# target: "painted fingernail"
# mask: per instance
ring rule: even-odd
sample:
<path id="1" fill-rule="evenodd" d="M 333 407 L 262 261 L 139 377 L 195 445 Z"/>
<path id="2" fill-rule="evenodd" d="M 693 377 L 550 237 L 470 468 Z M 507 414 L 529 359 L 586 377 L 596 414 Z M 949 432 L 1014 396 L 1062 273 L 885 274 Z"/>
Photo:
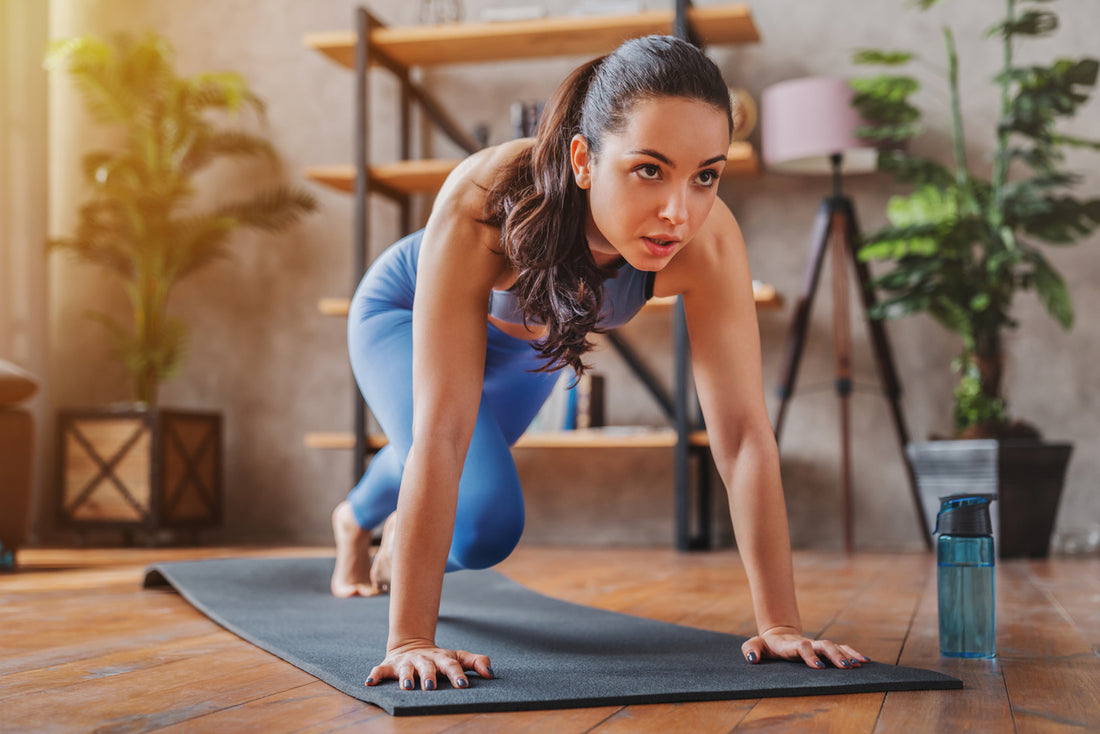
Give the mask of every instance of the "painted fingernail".
<path id="1" fill-rule="evenodd" d="M 858 666 L 860 663 L 860 661 L 856 659 L 853 658 L 848 661 L 851 665 Z"/>
<path id="2" fill-rule="evenodd" d="M 852 662 L 846 659 L 842 660 L 841 661 L 841 666 L 845 668 L 851 668 L 852 666 Z"/>
<path id="3" fill-rule="evenodd" d="M 747 659 L 750 664 L 755 664 L 757 660 L 757 656 L 755 652 L 751 652 L 747 655 Z"/>
<path id="4" fill-rule="evenodd" d="M 366 685 L 373 685 L 375 682 L 375 678 L 371 677 L 365 680 Z"/>
<path id="5" fill-rule="evenodd" d="M 424 684 L 424 689 L 430 691 L 435 689 L 435 681 L 431 680 L 427 680 Z"/>
<path id="6" fill-rule="evenodd" d="M 820 660 L 816 660 L 814 663 L 815 667 L 822 669 L 826 667 L 824 662 Z"/>
<path id="7" fill-rule="evenodd" d="M 487 666 L 487 670 L 491 678 L 496 678 L 495 672 L 491 666 Z"/>
<path id="8" fill-rule="evenodd" d="M 414 686 L 414 682 L 410 679 L 406 679 L 402 681 L 402 688 L 406 690 L 411 690 Z"/>
<path id="9" fill-rule="evenodd" d="M 458 680 L 457 684 L 459 688 L 466 688 L 470 685 L 469 684 L 468 680 L 464 678 Z"/>

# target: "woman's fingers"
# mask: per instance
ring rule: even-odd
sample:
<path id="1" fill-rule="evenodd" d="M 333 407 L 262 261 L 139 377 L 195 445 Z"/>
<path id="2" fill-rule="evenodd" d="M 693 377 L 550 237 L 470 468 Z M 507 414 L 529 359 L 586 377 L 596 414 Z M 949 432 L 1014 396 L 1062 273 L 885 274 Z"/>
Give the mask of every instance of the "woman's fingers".
<path id="1" fill-rule="evenodd" d="M 404 690 L 416 690 L 418 680 L 422 689 L 426 691 L 436 690 L 440 676 L 445 676 L 455 688 L 463 689 L 470 686 L 466 670 L 475 670 L 481 678 L 490 679 L 494 677 L 489 658 L 484 655 L 477 655 L 464 651 L 454 651 L 437 648 L 422 648 L 405 652 L 392 653 L 380 664 L 372 669 L 364 685 L 373 686 L 390 679 L 397 680 L 400 688 Z"/>
<path id="2" fill-rule="evenodd" d="M 377 685 L 385 680 L 397 677 L 396 672 L 393 668 L 385 663 L 374 667 L 370 672 L 364 684 L 370 686 Z"/>
<path id="3" fill-rule="evenodd" d="M 449 658 L 441 664 L 440 670 L 450 681 L 452 686 L 456 688 L 468 688 L 469 682 L 464 667 L 455 658 Z"/>
<path id="4" fill-rule="evenodd" d="M 835 666 L 841 668 L 851 668 L 858 666 L 858 661 L 853 662 L 852 656 L 845 651 L 837 644 L 827 640 L 815 642 L 814 647 L 816 652 L 827 659 Z"/>
<path id="5" fill-rule="evenodd" d="M 809 666 L 818 669 L 826 668 L 825 664 L 818 655 L 813 642 L 807 638 L 803 638 L 795 643 L 797 655 Z"/>
<path id="6" fill-rule="evenodd" d="M 491 679 L 495 677 L 490 661 L 489 657 L 485 655 L 479 655 L 464 651 L 457 651 L 456 654 L 458 661 L 465 670 L 474 670 L 481 678 Z"/>
<path id="7" fill-rule="evenodd" d="M 762 637 L 756 636 L 746 641 L 742 647 L 742 653 L 747 661 L 751 664 L 755 664 L 761 660 L 764 656 L 765 646 Z"/>
<path id="8" fill-rule="evenodd" d="M 821 669 L 827 667 L 827 662 L 839 668 L 848 669 L 859 667 L 864 663 L 871 661 L 853 648 L 827 640 L 811 640 L 799 634 L 783 632 L 769 634 L 765 637 L 757 636 L 749 639 L 742 645 L 741 652 L 750 664 L 754 664 L 766 657 L 794 660 L 801 660 L 812 668 Z"/>

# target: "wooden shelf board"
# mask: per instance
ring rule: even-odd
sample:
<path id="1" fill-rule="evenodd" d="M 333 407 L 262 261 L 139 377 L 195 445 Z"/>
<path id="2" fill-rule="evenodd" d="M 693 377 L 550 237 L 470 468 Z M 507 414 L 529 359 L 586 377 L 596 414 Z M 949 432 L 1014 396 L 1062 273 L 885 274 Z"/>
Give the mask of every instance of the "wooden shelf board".
<path id="1" fill-rule="evenodd" d="M 754 280 L 753 284 L 755 301 L 758 309 L 777 309 L 783 306 L 783 298 L 772 285 Z M 322 315 L 343 318 L 347 318 L 350 307 L 350 299 L 346 298 L 331 297 L 320 299 L 317 304 L 318 310 Z M 666 311 L 675 305 L 676 296 L 651 298 L 644 307 L 644 311 Z"/>
<path id="2" fill-rule="evenodd" d="M 676 443 L 676 432 L 671 429 L 657 429 L 622 427 L 526 433 L 515 443 L 515 448 L 673 448 Z M 343 450 L 354 448 L 354 435 L 349 432 L 317 432 L 306 434 L 305 443 L 308 448 L 327 450 Z M 370 434 L 366 442 L 370 450 L 377 451 L 389 442 L 382 434 Z M 709 446 L 709 438 L 705 431 L 693 431 L 690 437 L 690 445 L 698 447 Z"/>
<path id="3" fill-rule="evenodd" d="M 400 161 L 370 166 L 371 181 L 409 195 L 434 193 L 441 187 L 446 178 L 461 161 L 452 159 L 426 159 L 422 160 Z M 345 193 L 354 193 L 356 172 L 354 165 L 339 164 L 309 167 L 304 171 L 308 179 Z M 757 175 L 760 171 L 759 157 L 750 143 L 737 141 L 730 146 L 727 167 L 724 176 L 729 177 L 747 177 Z"/>
<path id="4" fill-rule="evenodd" d="M 423 160 L 400 161 L 370 166 L 370 175 L 373 182 L 406 194 L 432 193 L 438 190 L 446 178 L 461 161 L 449 159 L 425 159 Z M 312 180 L 342 192 L 353 193 L 355 189 L 355 180 L 356 174 L 354 165 L 326 165 L 306 168 L 306 176 Z"/>
<path id="5" fill-rule="evenodd" d="M 379 53 L 406 67 L 565 56 L 593 56 L 609 52 L 627 39 L 653 34 L 672 34 L 674 14 L 671 10 L 653 10 L 627 15 L 570 16 L 506 22 L 475 22 L 396 27 L 376 27 L 370 34 L 371 44 Z M 759 42 L 760 36 L 748 7 L 742 3 L 689 9 L 689 20 L 706 45 Z M 306 34 L 303 42 L 345 67 L 354 68 L 356 37 L 354 30 Z"/>

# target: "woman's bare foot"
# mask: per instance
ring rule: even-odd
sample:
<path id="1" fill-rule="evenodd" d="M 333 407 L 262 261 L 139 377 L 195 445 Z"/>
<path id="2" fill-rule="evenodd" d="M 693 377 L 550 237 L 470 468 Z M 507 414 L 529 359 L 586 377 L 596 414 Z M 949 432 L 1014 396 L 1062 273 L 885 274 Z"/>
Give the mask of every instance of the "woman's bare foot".
<path id="1" fill-rule="evenodd" d="M 370 568 L 370 577 L 375 594 L 390 592 L 393 535 L 396 524 L 396 511 L 387 518 L 383 526 L 382 534 L 379 549 Z"/>
<path id="2" fill-rule="evenodd" d="M 372 539 L 370 531 L 362 529 L 356 521 L 349 503 L 345 500 L 334 509 L 332 516 L 332 522 L 336 548 L 336 560 L 334 573 L 331 582 L 331 590 L 334 596 L 344 598 L 355 596 L 369 596 L 377 594 L 371 582 L 371 561 L 370 554 Z"/>

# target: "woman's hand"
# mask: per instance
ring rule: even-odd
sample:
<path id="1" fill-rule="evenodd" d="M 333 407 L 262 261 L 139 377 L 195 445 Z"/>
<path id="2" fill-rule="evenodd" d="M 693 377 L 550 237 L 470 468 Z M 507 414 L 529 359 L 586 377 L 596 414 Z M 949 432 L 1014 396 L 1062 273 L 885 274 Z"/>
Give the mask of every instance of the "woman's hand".
<path id="1" fill-rule="evenodd" d="M 796 629 L 787 627 L 777 627 L 766 631 L 761 635 L 749 639 L 741 648 L 748 662 L 755 664 L 765 657 L 790 660 L 803 659 L 811 668 L 826 668 L 823 657 L 839 668 L 854 668 L 871 661 L 850 647 L 825 640 L 810 640 Z"/>
<path id="2" fill-rule="evenodd" d="M 456 689 L 468 688 L 469 684 L 466 674 L 466 670 L 474 670 L 483 678 L 490 679 L 494 677 L 489 658 L 484 655 L 477 655 L 464 651 L 456 651 L 439 648 L 430 640 L 413 640 L 401 644 L 389 650 L 383 662 L 372 669 L 365 683 L 368 686 L 374 686 L 388 679 L 397 679 L 403 691 L 416 689 L 416 677 L 420 679 L 422 689 L 428 691 L 437 689 L 437 675 L 442 672 Z"/>

